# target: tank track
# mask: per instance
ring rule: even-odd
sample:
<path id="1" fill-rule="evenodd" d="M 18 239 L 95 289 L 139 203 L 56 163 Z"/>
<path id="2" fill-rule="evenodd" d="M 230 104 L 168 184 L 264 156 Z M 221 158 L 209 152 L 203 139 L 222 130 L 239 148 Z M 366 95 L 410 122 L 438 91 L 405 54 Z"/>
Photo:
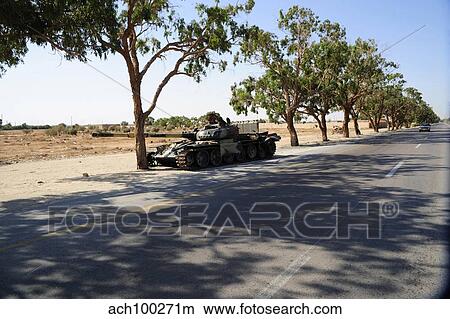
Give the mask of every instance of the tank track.
<path id="1" fill-rule="evenodd" d="M 183 170 L 196 170 L 200 168 L 196 165 L 195 161 L 191 163 L 189 163 L 187 159 L 187 155 L 192 152 L 195 156 L 196 151 L 192 150 L 188 150 L 181 152 L 177 155 L 176 160 L 176 167 Z M 268 147 L 268 145 L 261 145 L 257 142 L 252 142 L 248 144 L 252 144 L 258 147 L 264 147 L 266 151 L 266 156 L 262 159 L 267 159 L 272 158 L 274 154 L 276 151 L 276 145 L 273 141 L 273 149 L 271 153 L 271 151 Z M 261 159 L 257 155 L 254 159 L 250 159 L 246 158 L 241 162 L 251 161 Z M 215 147 L 207 147 L 202 149 L 210 151 Z M 226 165 L 228 165 L 225 163 L 223 163 L 219 166 Z M 236 161 L 239 163 L 239 160 Z M 245 150 L 245 145 L 244 148 Z"/>
<path id="2" fill-rule="evenodd" d="M 176 163 L 177 167 L 186 170 L 190 170 L 194 168 L 193 165 L 190 165 L 187 160 L 186 158 L 189 152 L 193 152 L 190 150 L 186 151 L 184 151 L 178 154 L 176 158 Z"/>

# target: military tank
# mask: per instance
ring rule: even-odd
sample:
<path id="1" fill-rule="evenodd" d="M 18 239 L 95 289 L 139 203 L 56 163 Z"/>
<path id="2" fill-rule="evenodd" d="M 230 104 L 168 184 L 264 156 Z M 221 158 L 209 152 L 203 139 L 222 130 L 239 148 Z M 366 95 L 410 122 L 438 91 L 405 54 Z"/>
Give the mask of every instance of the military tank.
<path id="1" fill-rule="evenodd" d="M 147 153 L 147 159 L 150 166 L 165 166 L 191 170 L 192 169 L 202 169 L 210 166 L 215 167 L 225 164 L 240 163 L 253 160 L 270 158 L 276 153 L 276 142 L 281 139 L 277 134 L 265 132 L 240 133 L 237 126 L 226 123 L 220 123 L 209 124 L 201 129 L 196 129 L 190 132 L 174 133 L 145 133 L 145 137 L 176 138 L 182 139 L 176 142 L 158 146 L 155 151 Z M 97 132 L 92 135 L 98 137 L 121 136 L 127 136 L 131 138 L 132 134 L 120 133 Z"/>
<path id="2" fill-rule="evenodd" d="M 260 133 L 248 133 L 240 134 L 238 128 L 233 125 L 222 127 L 218 124 L 206 125 L 203 129 L 190 132 L 184 132 L 179 134 L 169 133 L 149 133 L 145 135 L 148 137 L 156 137 L 179 138 L 183 140 L 170 144 L 162 145 L 156 148 L 156 151 L 148 153 L 147 158 L 150 166 L 164 166 L 175 167 L 186 169 L 205 168 L 209 166 L 219 166 L 223 164 L 230 164 L 234 162 L 242 162 L 260 159 L 272 158 L 276 151 L 276 143 L 281 138 L 275 133 L 269 134 L 268 132 Z"/>

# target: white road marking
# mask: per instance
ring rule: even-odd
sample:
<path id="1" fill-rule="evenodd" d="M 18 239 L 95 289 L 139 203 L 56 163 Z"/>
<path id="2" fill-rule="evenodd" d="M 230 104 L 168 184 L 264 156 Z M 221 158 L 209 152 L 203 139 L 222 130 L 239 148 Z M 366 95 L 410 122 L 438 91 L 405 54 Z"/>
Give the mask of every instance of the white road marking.
<path id="1" fill-rule="evenodd" d="M 384 177 L 388 178 L 392 177 L 397 171 L 404 163 L 403 161 L 400 161 L 397 165 L 392 168 L 391 171 Z"/>
<path id="2" fill-rule="evenodd" d="M 290 263 L 286 269 L 273 280 L 272 280 L 268 286 L 257 294 L 254 298 L 261 299 L 269 299 L 275 294 L 300 270 L 311 258 L 311 251 L 317 247 L 315 244 L 305 252 Z"/>
<path id="3" fill-rule="evenodd" d="M 418 144 L 418 146 L 417 144 L 415 148 L 418 149 L 422 144 Z"/>

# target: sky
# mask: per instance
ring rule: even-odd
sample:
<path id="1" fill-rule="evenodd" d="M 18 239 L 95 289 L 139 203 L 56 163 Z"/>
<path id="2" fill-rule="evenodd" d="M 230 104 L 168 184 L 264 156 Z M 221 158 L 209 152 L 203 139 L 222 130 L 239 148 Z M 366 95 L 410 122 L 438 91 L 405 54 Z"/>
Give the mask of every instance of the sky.
<path id="1" fill-rule="evenodd" d="M 352 42 L 359 37 L 366 39 L 375 39 L 381 49 L 386 48 L 425 24 L 423 29 L 388 50 L 383 54 L 387 59 L 397 62 L 409 86 L 416 87 L 440 117 L 450 117 L 450 22 L 450 6 L 448 0 L 431 0 L 427 1 L 411 0 L 392 1 L 388 0 L 283 0 L 275 1 L 257 0 L 253 12 L 245 18 L 251 24 L 256 24 L 270 32 L 277 32 L 277 18 L 280 9 L 286 10 L 294 4 L 312 9 L 320 18 L 338 22 L 346 28 L 348 41 Z M 76 124 L 133 122 L 133 112 L 130 92 L 82 62 L 67 61 L 49 48 L 31 46 L 23 64 L 10 69 L 0 80 L 0 115 L 6 123 L 18 124 L 25 123 L 38 125 L 59 123 Z M 209 111 L 214 110 L 233 120 L 264 118 L 264 114 L 244 116 L 237 116 L 228 104 L 231 95 L 230 86 L 250 75 L 260 74 L 261 70 L 253 65 L 230 66 L 223 74 L 213 69 L 200 84 L 187 77 L 174 78 L 162 93 L 158 105 L 164 111 L 156 110 L 150 115 L 156 118 L 172 115 L 199 116 Z M 128 87 L 128 77 L 122 57 L 116 55 L 102 61 L 92 56 L 89 64 Z M 169 60 L 159 64 L 147 74 L 142 87 L 142 95 L 147 100 L 151 100 L 155 87 L 171 66 Z M 187 0 L 179 12 L 185 17 L 192 17 L 195 1 Z M 330 118 L 337 119 L 340 114 L 332 114 Z"/>

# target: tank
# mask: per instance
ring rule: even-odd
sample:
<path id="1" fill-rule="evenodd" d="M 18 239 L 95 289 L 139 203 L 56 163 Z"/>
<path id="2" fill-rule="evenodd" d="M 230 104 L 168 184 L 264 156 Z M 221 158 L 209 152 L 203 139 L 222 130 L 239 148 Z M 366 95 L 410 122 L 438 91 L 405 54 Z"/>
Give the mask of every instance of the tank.
<path id="1" fill-rule="evenodd" d="M 226 125 L 220 124 L 210 124 L 199 130 L 197 129 L 189 132 L 175 133 L 145 133 L 146 137 L 180 138 L 180 141 L 163 145 L 157 147 L 155 151 L 148 153 L 147 158 L 150 166 L 165 166 L 191 170 L 192 169 L 202 169 L 208 167 L 215 167 L 226 164 L 239 163 L 260 159 L 267 159 L 273 157 L 276 151 L 276 142 L 281 139 L 277 134 L 267 132 L 239 133 L 239 129 L 237 126 L 228 124 Z M 132 137 L 134 134 L 101 132 L 97 132 L 92 135 L 96 137 L 123 136 Z"/>
<path id="2" fill-rule="evenodd" d="M 238 127 L 231 125 L 222 127 L 217 124 L 205 126 L 203 129 L 188 133 L 182 133 L 179 137 L 184 139 L 178 142 L 161 146 L 157 148 L 155 152 L 150 152 L 148 155 L 149 164 L 153 166 L 161 165 L 186 169 L 201 169 L 210 166 L 218 166 L 235 162 L 243 162 L 258 159 L 263 159 L 270 158 L 275 154 L 276 148 L 276 142 L 281 138 L 277 135 L 266 132 L 262 133 L 251 133 L 239 134 Z M 172 134 L 149 134 L 153 137 L 177 137 Z"/>

